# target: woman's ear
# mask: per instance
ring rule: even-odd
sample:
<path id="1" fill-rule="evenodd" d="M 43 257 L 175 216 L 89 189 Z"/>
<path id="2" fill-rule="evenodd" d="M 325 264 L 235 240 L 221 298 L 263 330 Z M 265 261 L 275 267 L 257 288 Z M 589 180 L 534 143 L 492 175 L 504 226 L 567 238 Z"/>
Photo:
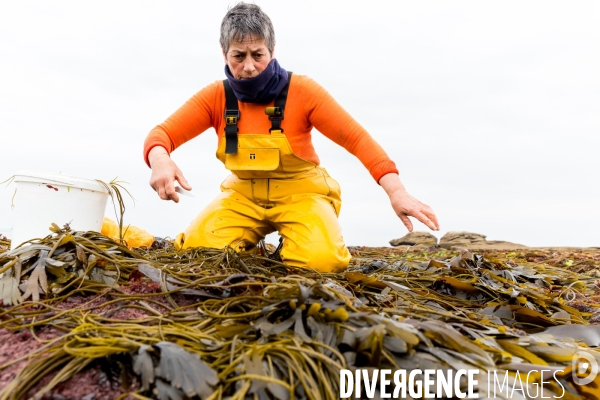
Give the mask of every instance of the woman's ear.
<path id="1" fill-rule="evenodd" d="M 225 50 L 221 47 L 222 52 L 224 59 L 224 61 L 227 65 L 227 58 Z"/>

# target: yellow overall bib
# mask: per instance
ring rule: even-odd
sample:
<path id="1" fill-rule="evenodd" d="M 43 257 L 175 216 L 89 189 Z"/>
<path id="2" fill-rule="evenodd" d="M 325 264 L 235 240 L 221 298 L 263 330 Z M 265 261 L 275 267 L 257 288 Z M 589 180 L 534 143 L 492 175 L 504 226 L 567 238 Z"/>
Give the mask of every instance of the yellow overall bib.
<path id="1" fill-rule="evenodd" d="M 337 217 L 341 208 L 340 189 L 338 183 L 322 168 L 295 155 L 285 135 L 276 129 L 270 134 L 239 134 L 237 154 L 225 154 L 225 137 L 221 138 L 216 155 L 232 173 L 221 185 L 221 192 L 191 223 L 183 235 L 178 236 L 176 246 L 185 248 L 200 246 L 218 248 L 229 246 L 239 251 L 252 251 L 256 249 L 255 245 L 269 233 L 277 231 L 284 239 L 280 255 L 284 263 L 292 266 L 313 268 L 322 272 L 336 272 L 346 269 L 351 257 L 344 243 Z"/>

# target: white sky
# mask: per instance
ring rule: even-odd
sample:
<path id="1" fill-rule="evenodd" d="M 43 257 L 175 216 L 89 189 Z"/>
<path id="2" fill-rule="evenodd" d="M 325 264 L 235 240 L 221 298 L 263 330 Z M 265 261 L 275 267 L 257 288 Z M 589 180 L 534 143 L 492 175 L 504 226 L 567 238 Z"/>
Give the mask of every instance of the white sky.
<path id="1" fill-rule="evenodd" d="M 277 36 L 276 56 L 283 67 L 311 77 L 324 86 L 382 144 L 398 165 L 402 180 L 412 194 L 435 209 L 443 229 L 434 235 L 460 230 L 486 234 L 489 240 L 507 240 L 534 246 L 600 246 L 600 187 L 598 183 L 600 136 L 600 1 L 293 1 L 256 1 L 272 18 Z M 144 137 L 204 85 L 223 78 L 223 63 L 218 42 L 220 21 L 231 1 L 0 1 L 0 181 L 23 169 L 106 180 L 116 177 L 128 183 L 137 203 L 129 202 L 125 220 L 160 236 L 175 236 L 215 195 L 227 172 L 215 158 L 216 137 L 212 129 L 174 152 L 172 156 L 194 188 L 195 199 L 184 197 L 179 204 L 161 201 L 147 184 L 151 173 L 141 158 Z M 347 244 L 381 246 L 407 232 L 393 212 L 385 194 L 355 157 L 316 133 L 315 145 L 323 166 L 341 183 L 344 201 L 340 219 Z M 10 206 L 15 184 L 0 186 L 0 233 L 10 234 L 15 218 Z M 415 223 L 416 230 L 428 230 L 421 223 Z"/>

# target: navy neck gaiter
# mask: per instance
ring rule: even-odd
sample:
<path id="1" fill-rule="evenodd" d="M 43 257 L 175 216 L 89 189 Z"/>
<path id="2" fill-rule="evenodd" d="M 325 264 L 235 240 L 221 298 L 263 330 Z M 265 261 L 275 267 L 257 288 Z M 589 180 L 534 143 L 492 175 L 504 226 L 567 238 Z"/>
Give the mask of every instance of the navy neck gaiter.
<path id="1" fill-rule="evenodd" d="M 274 100 L 286 84 L 288 80 L 288 72 L 280 67 L 276 59 L 272 59 L 265 70 L 261 72 L 258 76 L 248 79 L 244 79 L 240 80 L 233 77 L 227 65 L 225 65 L 225 73 L 228 79 L 230 85 L 239 101 L 244 102 L 263 104 L 267 104 Z"/>

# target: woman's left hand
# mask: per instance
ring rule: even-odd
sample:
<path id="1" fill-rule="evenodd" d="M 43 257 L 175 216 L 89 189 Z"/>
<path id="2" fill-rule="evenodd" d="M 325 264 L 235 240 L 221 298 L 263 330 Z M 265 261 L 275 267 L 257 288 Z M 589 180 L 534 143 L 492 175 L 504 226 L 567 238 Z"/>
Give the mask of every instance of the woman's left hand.
<path id="1" fill-rule="evenodd" d="M 439 224 L 436 216 L 432 208 L 418 200 L 408 193 L 400 181 L 398 175 L 394 173 L 390 173 L 383 176 L 379 181 L 380 185 L 384 188 L 390 199 L 391 204 L 395 212 L 407 228 L 409 232 L 413 232 L 413 226 L 412 221 L 407 217 L 412 216 L 433 230 L 439 230 Z"/>

